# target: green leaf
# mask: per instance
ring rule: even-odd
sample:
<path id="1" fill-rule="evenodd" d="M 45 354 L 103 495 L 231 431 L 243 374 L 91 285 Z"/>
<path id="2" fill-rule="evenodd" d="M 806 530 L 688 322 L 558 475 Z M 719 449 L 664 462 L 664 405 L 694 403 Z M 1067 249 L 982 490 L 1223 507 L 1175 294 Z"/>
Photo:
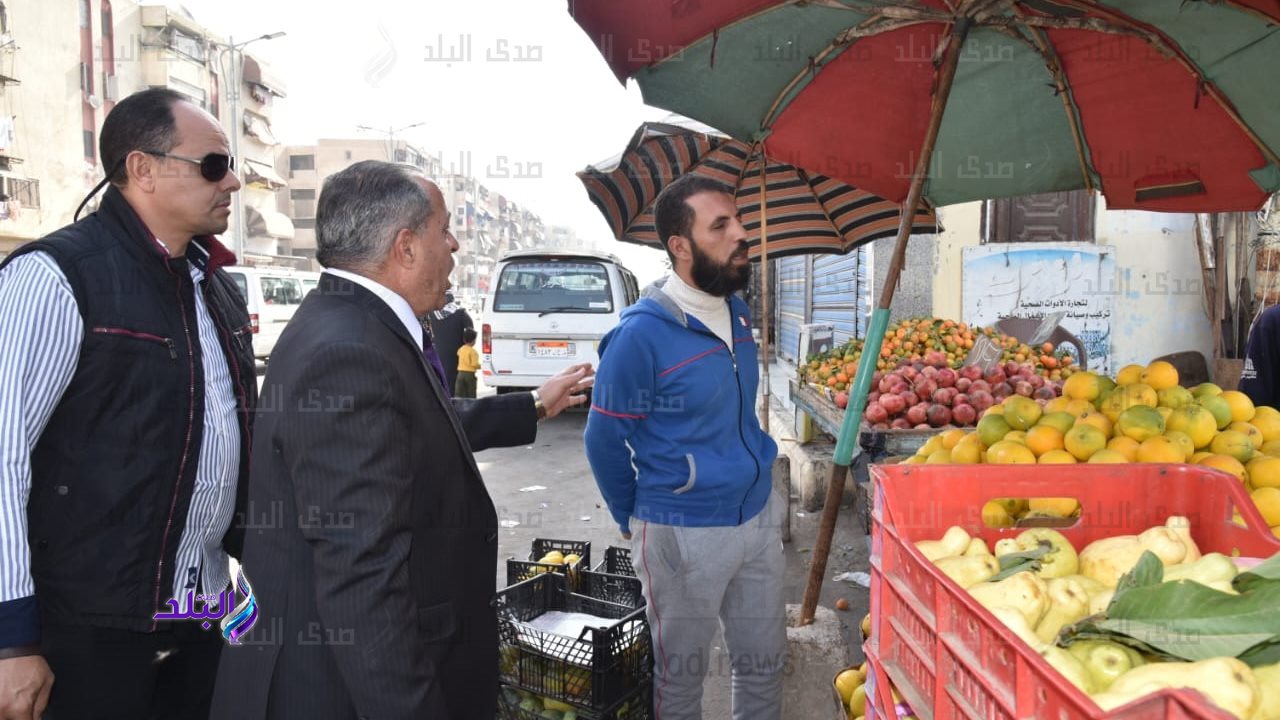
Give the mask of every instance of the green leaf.
<path id="1" fill-rule="evenodd" d="M 1246 572 L 1239 574 L 1233 581 L 1233 587 L 1241 592 L 1245 592 L 1255 587 L 1259 583 L 1280 581 L 1280 552 Z"/>
<path id="2" fill-rule="evenodd" d="M 1112 607 L 1116 600 L 1132 589 L 1158 585 L 1163 581 L 1163 575 L 1164 567 L 1162 562 L 1155 554 L 1149 551 L 1144 551 L 1135 567 L 1119 579 L 1112 601 Z"/>
<path id="3" fill-rule="evenodd" d="M 1258 667 L 1280 663 L 1280 639 L 1274 639 L 1261 644 L 1240 655 L 1239 659 L 1252 667 Z"/>
<path id="4" fill-rule="evenodd" d="M 1182 580 L 1154 585 L 1130 588 L 1122 594 L 1118 593 L 1108 610 L 1108 619 L 1096 623 L 1096 628 L 1129 636 L 1169 654 L 1188 660 L 1201 660 L 1222 655 L 1236 657 L 1261 644 L 1280 640 L 1280 583 L 1261 583 L 1248 593 L 1234 595 L 1218 591 L 1193 581 Z"/>
<path id="5" fill-rule="evenodd" d="M 997 574 L 988 580 L 988 582 L 997 582 L 1023 571 L 1034 572 L 1039 571 L 1041 567 L 1040 559 L 1052 550 L 1052 546 L 1042 546 L 1028 550 L 1005 554 L 998 557 L 999 565 L 1001 569 Z"/>

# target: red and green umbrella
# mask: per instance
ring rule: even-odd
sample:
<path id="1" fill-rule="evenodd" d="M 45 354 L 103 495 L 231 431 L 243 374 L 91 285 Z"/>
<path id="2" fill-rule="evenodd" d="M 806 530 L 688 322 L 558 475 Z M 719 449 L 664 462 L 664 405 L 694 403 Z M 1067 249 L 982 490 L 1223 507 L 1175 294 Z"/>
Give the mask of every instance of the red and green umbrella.
<path id="1" fill-rule="evenodd" d="M 1200 212 L 1255 210 L 1280 186 L 1280 99 L 1271 76 L 1280 64 L 1280 3 L 1275 0 L 672 0 L 569 0 L 569 11 L 591 38 L 620 80 L 635 79 L 646 102 L 712 125 L 741 140 L 762 143 L 765 153 L 903 203 L 905 219 L 924 201 L 936 207 L 965 201 L 1078 189 L 1099 190 L 1113 209 Z M 838 441 L 801 619 L 813 618 L 845 476 L 856 449 L 857 430 L 911 228 L 903 221 L 881 296 L 873 316 Z"/>

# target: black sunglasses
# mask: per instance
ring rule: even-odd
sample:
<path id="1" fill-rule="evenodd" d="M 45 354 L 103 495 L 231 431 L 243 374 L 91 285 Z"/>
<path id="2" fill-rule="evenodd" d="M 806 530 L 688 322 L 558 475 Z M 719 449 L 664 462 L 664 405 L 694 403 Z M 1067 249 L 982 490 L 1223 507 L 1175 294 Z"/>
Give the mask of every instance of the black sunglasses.
<path id="1" fill-rule="evenodd" d="M 142 150 L 146 154 L 185 161 L 199 166 L 201 176 L 207 181 L 216 183 L 222 180 L 229 171 L 233 171 L 235 166 L 235 159 L 227 154 L 217 153 L 210 153 L 201 158 L 191 158 L 165 152 Z"/>

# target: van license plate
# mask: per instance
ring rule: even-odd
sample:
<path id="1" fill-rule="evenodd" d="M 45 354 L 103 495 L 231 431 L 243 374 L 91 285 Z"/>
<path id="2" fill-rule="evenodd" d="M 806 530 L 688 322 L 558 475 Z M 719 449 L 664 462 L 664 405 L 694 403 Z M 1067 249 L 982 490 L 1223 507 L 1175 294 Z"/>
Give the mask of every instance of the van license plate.
<path id="1" fill-rule="evenodd" d="M 537 341 L 528 343 L 528 355 L 532 357 L 571 357 L 575 355 L 575 344 L 570 342 L 542 341 Z"/>

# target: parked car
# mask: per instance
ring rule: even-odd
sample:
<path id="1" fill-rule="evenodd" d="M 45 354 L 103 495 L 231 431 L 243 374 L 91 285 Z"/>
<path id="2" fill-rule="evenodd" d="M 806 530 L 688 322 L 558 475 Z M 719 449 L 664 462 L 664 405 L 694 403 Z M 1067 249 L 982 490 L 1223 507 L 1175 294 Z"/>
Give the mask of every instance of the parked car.
<path id="1" fill-rule="evenodd" d="M 226 269 L 246 300 L 250 317 L 255 356 L 261 359 L 268 358 L 285 326 L 293 316 L 306 294 L 315 287 L 320 273 L 268 266 L 231 266 Z"/>
<path id="2" fill-rule="evenodd" d="M 484 383 L 502 392 L 536 387 L 567 366 L 585 362 L 597 365 L 599 340 L 617 324 L 621 310 L 639 300 L 639 287 L 635 276 L 613 255 L 593 252 L 533 250 L 508 253 L 497 262 L 491 280 L 492 295 L 486 299 L 481 334 L 482 371 Z"/>

